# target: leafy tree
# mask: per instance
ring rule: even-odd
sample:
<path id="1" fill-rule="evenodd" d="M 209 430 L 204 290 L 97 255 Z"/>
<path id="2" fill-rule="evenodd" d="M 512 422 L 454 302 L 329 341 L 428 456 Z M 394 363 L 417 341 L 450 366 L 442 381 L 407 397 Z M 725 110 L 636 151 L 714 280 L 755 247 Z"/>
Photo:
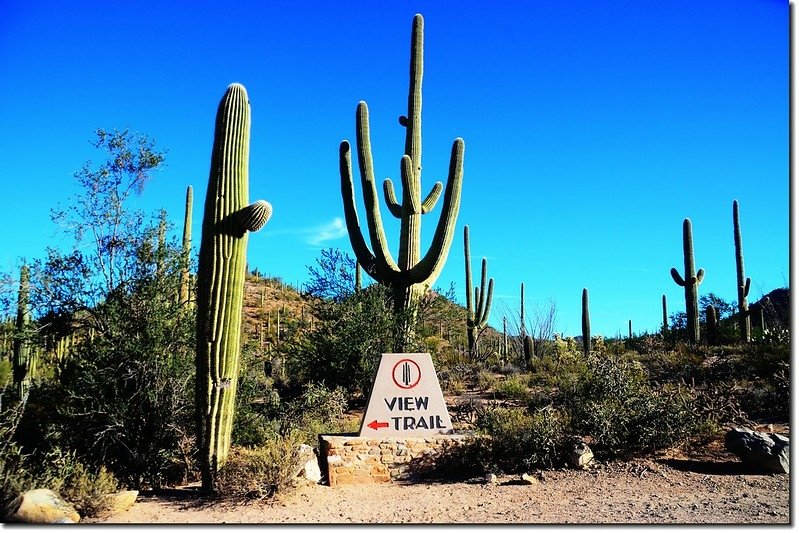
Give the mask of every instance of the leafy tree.
<path id="1" fill-rule="evenodd" d="M 40 316 L 46 315 L 51 332 L 63 335 L 68 330 L 76 336 L 75 347 L 63 363 L 58 384 L 43 384 L 38 392 L 32 390 L 26 425 L 26 449 L 47 449 L 35 437 L 56 437 L 50 446 L 63 445 L 75 450 L 87 464 L 106 465 L 121 479 L 135 486 L 157 486 L 185 477 L 190 468 L 193 428 L 193 387 L 194 319 L 192 307 L 180 305 L 178 298 L 183 253 L 176 242 L 166 240 L 167 225 L 164 211 L 148 219 L 143 213 L 130 209 L 130 199 L 143 192 L 146 183 L 163 164 L 164 155 L 148 137 L 136 133 L 98 130 L 94 146 L 106 153 L 107 159 L 95 169 L 89 161 L 74 175 L 82 191 L 52 214 L 53 221 L 73 231 L 73 248 L 66 252 L 50 248 L 44 260 L 35 262 L 32 298 Z"/>

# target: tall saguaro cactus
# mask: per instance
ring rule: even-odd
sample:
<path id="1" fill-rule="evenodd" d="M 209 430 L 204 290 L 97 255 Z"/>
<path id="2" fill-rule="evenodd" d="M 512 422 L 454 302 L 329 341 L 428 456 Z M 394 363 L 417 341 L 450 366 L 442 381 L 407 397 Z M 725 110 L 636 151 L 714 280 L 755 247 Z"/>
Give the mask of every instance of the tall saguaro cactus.
<path id="1" fill-rule="evenodd" d="M 189 269 L 191 246 L 193 195 L 193 187 L 189 185 L 186 191 L 184 222 L 182 246 L 180 289 L 179 302 L 182 306 L 188 304 L 190 299 L 189 294 L 189 282 L 190 278 Z"/>
<path id="2" fill-rule="evenodd" d="M 526 336 L 525 326 L 525 306 L 524 287 L 524 283 L 521 283 L 520 292 L 520 332 L 519 334 L 522 339 Z"/>
<path id="3" fill-rule="evenodd" d="M 418 13 L 413 20 L 411 46 L 410 86 L 408 100 L 408 115 L 400 117 L 399 122 L 406 129 L 405 152 L 400 161 L 400 173 L 402 184 L 402 200 L 398 202 L 392 181 L 387 178 L 383 184 L 386 203 L 391 214 L 400 220 L 399 262 L 394 260 L 389 250 L 381 217 L 372 159 L 367 104 L 361 100 L 356 109 L 356 135 L 357 153 L 366 210 L 368 230 L 371 250 L 364 237 L 356 210 L 349 141 L 342 141 L 339 152 L 342 194 L 346 224 L 353 249 L 358 261 L 367 273 L 378 282 L 392 288 L 395 313 L 407 317 L 403 333 L 395 344 L 395 351 L 403 351 L 411 339 L 417 301 L 438 277 L 445 264 L 454 233 L 460 202 L 463 169 L 464 141 L 458 137 L 453 143 L 442 210 L 429 251 L 421 257 L 421 217 L 433 209 L 444 187 L 438 181 L 423 201 L 421 194 L 421 123 L 423 56 L 423 18 Z"/>
<path id="4" fill-rule="evenodd" d="M 700 340 L 699 321 L 698 298 L 698 287 L 703 280 L 705 272 L 700 268 L 698 272 L 695 269 L 691 220 L 687 217 L 683 223 L 684 278 L 680 275 L 676 268 L 672 268 L 670 272 L 672 277 L 676 283 L 685 288 L 685 295 L 687 322 L 689 341 L 698 344 Z"/>
<path id="5" fill-rule="evenodd" d="M 665 336 L 668 332 L 669 328 L 668 326 L 667 303 L 666 295 L 664 294 L 662 297 L 662 334 Z"/>
<path id="6" fill-rule="evenodd" d="M 467 337 L 470 354 L 474 355 L 479 331 L 487 325 L 492 303 L 494 282 L 493 277 L 488 281 L 488 285 L 486 288 L 487 272 L 487 260 L 483 257 L 482 262 L 481 280 L 480 287 L 474 287 L 474 294 L 472 286 L 471 260 L 469 234 L 469 228 L 467 224 L 464 228 L 464 243 L 466 290 L 467 324 Z"/>
<path id="7" fill-rule="evenodd" d="M 215 489 L 217 471 L 226 461 L 230 445 L 239 363 L 242 315 L 248 232 L 259 230 L 269 219 L 272 209 L 270 204 L 261 200 L 248 205 L 249 168 L 250 107 L 245 87 L 233 83 L 228 88 L 218 107 L 209 179 L 205 202 L 198 269 L 196 383 L 197 427 L 203 489 Z"/>
<path id="8" fill-rule="evenodd" d="M 588 289 L 584 287 L 582 294 L 582 335 L 583 351 L 585 355 L 588 355 L 591 350 L 591 333 L 590 324 L 589 301 L 589 296 Z"/>
<path id="9" fill-rule="evenodd" d="M 733 200 L 734 242 L 735 246 L 737 287 L 739 328 L 742 341 L 746 343 L 751 342 L 751 322 L 749 308 L 747 299 L 751 283 L 751 279 L 745 276 L 743 251 L 739 212 L 739 205 L 737 200 Z"/>
<path id="10" fill-rule="evenodd" d="M 31 351 L 30 343 L 25 339 L 27 326 L 30 322 L 29 297 L 30 286 L 29 283 L 30 278 L 28 265 L 23 265 L 20 270 L 19 288 L 17 305 L 16 330 L 13 352 L 13 381 L 17 388 L 20 399 L 24 394 L 26 386 L 30 379 Z"/>

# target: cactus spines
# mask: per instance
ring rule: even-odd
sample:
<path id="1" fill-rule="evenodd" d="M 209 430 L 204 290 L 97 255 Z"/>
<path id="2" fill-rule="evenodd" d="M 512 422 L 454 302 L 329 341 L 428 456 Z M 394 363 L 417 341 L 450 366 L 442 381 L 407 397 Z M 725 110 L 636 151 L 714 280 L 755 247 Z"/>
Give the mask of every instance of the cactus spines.
<path id="1" fill-rule="evenodd" d="M 228 88 L 218 107 L 208 187 L 205 201 L 198 269 L 196 383 L 197 426 L 203 489 L 215 489 L 217 471 L 226 461 L 230 445 L 239 363 L 242 313 L 248 232 L 257 230 L 265 224 L 271 213 L 271 206 L 262 200 L 248 206 L 250 109 L 245 87 L 233 83 Z"/>
<path id="2" fill-rule="evenodd" d="M 589 301 L 589 296 L 588 289 L 584 287 L 582 294 L 582 335 L 583 351 L 585 355 L 588 355 L 591 350 L 591 335 L 590 324 Z"/>
<path id="3" fill-rule="evenodd" d="M 471 261 L 469 234 L 469 227 L 467 224 L 464 228 L 464 245 L 466 288 L 467 326 L 467 336 L 469 352 L 474 356 L 477 345 L 477 340 L 480 330 L 487 325 L 492 303 L 494 282 L 493 277 L 489 281 L 486 288 L 487 274 L 487 261 L 484 257 L 482 261 L 481 280 L 480 287 L 474 287 L 474 300 L 472 296 L 472 284 Z"/>
<path id="4" fill-rule="evenodd" d="M 20 270 L 19 288 L 17 305 L 16 330 L 13 353 L 13 381 L 16 386 L 20 399 L 24 395 L 27 384 L 30 380 L 31 352 L 30 344 L 26 338 L 26 329 L 31 320 L 29 306 L 30 275 L 28 265 L 23 265 Z"/>
<path id="5" fill-rule="evenodd" d="M 706 317 L 707 339 L 708 344 L 715 345 L 717 341 L 718 325 L 718 313 L 716 308 L 712 305 L 708 305 L 705 310 Z"/>
<path id="6" fill-rule="evenodd" d="M 188 304 L 190 300 L 189 291 L 189 265 L 190 261 L 191 245 L 193 197 L 193 188 L 189 185 L 187 188 L 186 193 L 183 234 L 182 241 L 182 253 L 181 260 L 182 264 L 180 280 L 180 289 L 179 302 L 182 306 Z"/>
<path id="7" fill-rule="evenodd" d="M 747 299 L 752 279 L 745 277 L 744 261 L 739 213 L 739 205 L 737 200 L 733 200 L 733 207 L 734 237 L 736 263 L 737 292 L 738 300 L 738 312 L 739 328 L 742 341 L 746 343 L 751 341 L 751 323 L 749 309 Z"/>
<path id="8" fill-rule="evenodd" d="M 700 339 L 698 301 L 698 287 L 703 280 L 705 274 L 703 269 L 695 270 L 691 219 L 686 218 L 683 223 L 684 278 L 674 267 L 670 272 L 672 277 L 676 283 L 685 289 L 686 312 L 689 341 L 694 343 L 698 343 Z"/>
<path id="9" fill-rule="evenodd" d="M 667 301 L 665 293 L 662 297 L 662 334 L 665 335 L 667 334 L 669 329 L 668 324 L 667 305 Z"/>
<path id="10" fill-rule="evenodd" d="M 389 250 L 381 217 L 372 158 L 367 104 L 363 101 L 358 104 L 356 112 L 356 136 L 357 154 L 366 209 L 370 248 L 364 237 L 356 210 L 349 141 L 342 141 L 339 152 L 342 195 L 347 229 L 352 247 L 358 261 L 367 273 L 378 282 L 392 288 L 395 312 L 399 315 L 407 313 L 403 333 L 397 339 L 394 349 L 401 352 L 410 341 L 417 302 L 427 289 L 435 282 L 444 266 L 453 238 L 460 202 L 463 168 L 464 142 L 459 137 L 453 142 L 446 188 L 437 183 L 423 201 L 421 194 L 421 118 L 423 59 L 423 17 L 417 14 L 414 18 L 412 27 L 410 83 L 407 116 L 400 117 L 400 124 L 406 128 L 405 154 L 401 158 L 400 171 L 402 190 L 401 203 L 397 198 L 392 181 L 386 180 L 383 185 L 386 202 L 391 214 L 400 219 L 399 261 L 395 262 Z M 422 215 L 430 211 L 444 189 L 443 206 L 430 248 L 422 258 L 420 246 Z"/>

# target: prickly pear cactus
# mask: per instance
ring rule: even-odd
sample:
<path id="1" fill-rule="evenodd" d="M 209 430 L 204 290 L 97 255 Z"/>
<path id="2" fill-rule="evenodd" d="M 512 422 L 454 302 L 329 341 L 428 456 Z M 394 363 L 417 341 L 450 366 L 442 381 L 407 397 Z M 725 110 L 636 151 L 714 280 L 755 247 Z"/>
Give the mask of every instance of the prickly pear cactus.
<path id="1" fill-rule="evenodd" d="M 242 313 L 248 232 L 259 230 L 269 219 L 272 209 L 269 203 L 260 200 L 248 205 L 250 108 L 246 90 L 242 85 L 232 84 L 227 90 L 218 108 L 209 180 L 204 208 L 197 283 L 197 321 L 196 392 L 198 436 L 203 489 L 215 490 L 216 472 L 226 461 L 230 445 L 239 363 Z"/>

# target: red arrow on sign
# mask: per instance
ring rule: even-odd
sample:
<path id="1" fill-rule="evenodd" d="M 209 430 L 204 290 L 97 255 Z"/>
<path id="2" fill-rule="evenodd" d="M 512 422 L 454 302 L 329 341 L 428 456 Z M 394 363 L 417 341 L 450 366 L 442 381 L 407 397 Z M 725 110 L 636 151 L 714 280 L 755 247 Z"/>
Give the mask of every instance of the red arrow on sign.
<path id="1" fill-rule="evenodd" d="M 373 420 L 373 421 L 366 425 L 369 427 L 374 430 L 376 430 L 380 428 L 385 428 L 389 427 L 389 423 L 387 422 L 378 422 L 377 420 Z"/>

